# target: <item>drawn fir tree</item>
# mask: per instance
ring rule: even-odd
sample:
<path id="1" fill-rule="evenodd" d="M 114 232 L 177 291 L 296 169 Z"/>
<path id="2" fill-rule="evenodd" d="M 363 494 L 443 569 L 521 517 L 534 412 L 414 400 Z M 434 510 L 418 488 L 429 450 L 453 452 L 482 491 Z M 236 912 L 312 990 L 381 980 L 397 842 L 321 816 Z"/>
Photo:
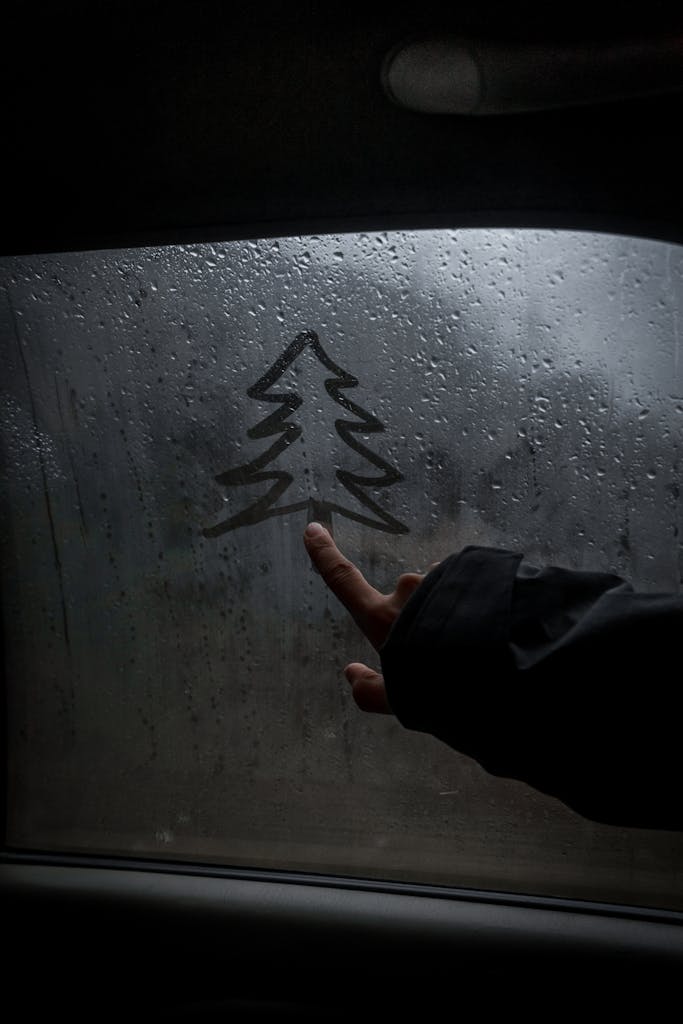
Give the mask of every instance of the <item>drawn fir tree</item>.
<path id="1" fill-rule="evenodd" d="M 331 529 L 333 513 L 388 533 L 405 534 L 409 529 L 376 502 L 372 494 L 403 480 L 403 475 L 362 443 L 361 436 L 384 432 L 384 427 L 380 421 L 351 400 L 344 392 L 358 385 L 358 379 L 338 366 L 325 352 L 316 333 L 307 331 L 298 334 L 280 357 L 247 392 L 249 398 L 277 405 L 276 409 L 247 431 L 249 439 L 266 441 L 267 447 L 251 461 L 219 473 L 214 479 L 225 488 L 247 488 L 252 496 L 255 489 L 257 496 L 247 507 L 202 530 L 204 537 L 217 537 L 240 526 L 251 525 L 269 518 L 306 510 L 309 520 L 321 521 Z M 324 388 L 328 398 L 353 419 L 337 416 L 334 426 L 339 437 L 349 448 L 349 463 L 356 463 L 356 469 L 327 467 L 327 485 L 321 487 L 306 452 L 320 447 L 320 437 L 304 438 L 302 403 L 314 401 L 313 397 L 303 398 L 296 385 L 288 390 L 273 390 L 284 374 L 296 377 L 302 371 L 298 361 L 304 352 L 314 355 L 323 369 L 332 375 L 324 378 Z M 319 406 L 310 431 L 319 435 L 324 433 L 322 410 Z"/>

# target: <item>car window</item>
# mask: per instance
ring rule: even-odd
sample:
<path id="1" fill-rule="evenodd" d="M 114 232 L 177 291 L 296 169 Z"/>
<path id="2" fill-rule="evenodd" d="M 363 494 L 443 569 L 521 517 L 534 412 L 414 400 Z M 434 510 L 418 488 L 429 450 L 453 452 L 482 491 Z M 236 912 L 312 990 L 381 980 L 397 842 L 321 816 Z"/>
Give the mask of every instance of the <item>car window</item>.
<path id="1" fill-rule="evenodd" d="M 468 229 L 347 234 L 20 257 L 1 260 L 2 599 L 9 735 L 7 840 L 11 848 L 166 858 L 243 867 L 286 869 L 681 908 L 682 835 L 596 825 L 519 782 L 497 779 L 431 737 L 406 731 L 391 718 L 357 712 L 341 674 L 347 661 L 375 657 L 307 561 L 300 536 L 309 517 L 324 521 L 373 584 L 389 590 L 401 571 L 420 569 L 472 542 L 523 550 L 531 561 L 619 572 L 647 591 L 679 591 L 682 572 L 680 483 L 683 374 L 680 344 L 683 249 L 646 239 L 554 231 Z"/>

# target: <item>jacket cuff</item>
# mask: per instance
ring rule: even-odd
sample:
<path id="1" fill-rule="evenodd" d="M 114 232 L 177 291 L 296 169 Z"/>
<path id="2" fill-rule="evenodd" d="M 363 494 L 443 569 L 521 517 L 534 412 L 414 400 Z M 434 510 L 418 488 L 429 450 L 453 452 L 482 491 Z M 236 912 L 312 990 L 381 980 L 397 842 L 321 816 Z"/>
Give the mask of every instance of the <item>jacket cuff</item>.
<path id="1" fill-rule="evenodd" d="M 507 701 L 498 692 L 492 705 L 491 684 L 510 673 L 511 661 L 509 638 L 513 590 L 522 555 L 502 550 L 470 546 L 445 560 L 429 574 L 407 603 L 396 621 L 380 654 L 389 703 L 401 723 L 408 728 L 432 733 L 463 752 L 481 760 L 481 753 L 472 742 L 484 711 L 486 715 L 487 748 L 506 760 L 504 737 L 507 732 Z M 495 771 L 500 767 L 487 758 L 489 771 Z"/>

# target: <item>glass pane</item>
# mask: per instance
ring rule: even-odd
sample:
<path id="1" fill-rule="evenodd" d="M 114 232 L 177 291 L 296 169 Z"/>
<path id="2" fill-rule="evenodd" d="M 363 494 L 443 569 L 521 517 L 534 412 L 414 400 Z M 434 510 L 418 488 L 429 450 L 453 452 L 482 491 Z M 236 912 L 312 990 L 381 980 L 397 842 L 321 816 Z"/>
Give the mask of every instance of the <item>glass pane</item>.
<path id="1" fill-rule="evenodd" d="M 680 472 L 683 384 L 679 343 L 683 286 L 683 249 L 643 240 L 578 233 L 463 230 L 326 236 L 0 260 L 2 286 L 2 598 L 10 728 L 9 842 L 16 847 L 129 854 L 409 880 L 680 907 L 683 835 L 596 826 L 520 783 L 495 779 L 436 740 L 355 710 L 340 671 L 349 660 L 375 658 L 308 563 L 300 537 L 309 514 L 329 522 L 340 545 L 376 585 L 389 590 L 400 571 L 420 569 L 471 542 L 522 549 L 533 562 L 618 571 L 645 589 L 678 590 L 682 574 Z"/>

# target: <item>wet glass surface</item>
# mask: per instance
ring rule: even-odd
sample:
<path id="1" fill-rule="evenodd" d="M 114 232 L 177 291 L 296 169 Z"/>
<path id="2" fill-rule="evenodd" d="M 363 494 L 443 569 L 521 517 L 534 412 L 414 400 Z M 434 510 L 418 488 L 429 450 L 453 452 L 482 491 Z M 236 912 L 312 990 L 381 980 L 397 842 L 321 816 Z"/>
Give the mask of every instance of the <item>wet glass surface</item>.
<path id="1" fill-rule="evenodd" d="M 646 590 L 679 591 L 683 569 L 680 499 L 683 373 L 679 342 L 683 288 L 683 249 L 644 240 L 566 232 L 463 230 L 331 236 L 18 258 L 1 260 L 2 597 L 10 731 L 9 841 L 14 847 L 135 854 L 246 866 L 296 869 L 682 907 L 683 836 L 594 825 L 519 783 L 495 779 L 433 738 L 405 731 L 391 718 L 362 715 L 353 705 L 340 671 L 349 660 L 376 660 L 308 563 L 300 537 L 308 517 L 322 518 L 371 581 L 388 591 L 400 572 L 425 567 L 470 542 L 523 550 L 532 562 L 616 571 Z"/>

